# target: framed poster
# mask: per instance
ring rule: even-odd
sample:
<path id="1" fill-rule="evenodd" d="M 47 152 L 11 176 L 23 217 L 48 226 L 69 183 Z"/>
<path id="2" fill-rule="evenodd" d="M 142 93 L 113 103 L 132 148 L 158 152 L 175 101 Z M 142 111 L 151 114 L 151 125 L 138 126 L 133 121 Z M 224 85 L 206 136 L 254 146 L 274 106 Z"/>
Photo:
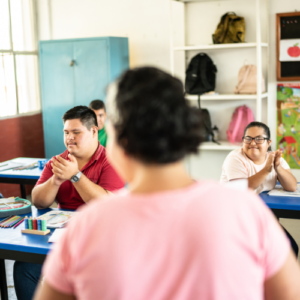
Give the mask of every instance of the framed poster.
<path id="1" fill-rule="evenodd" d="M 277 149 L 281 149 L 284 158 L 292 169 L 300 169 L 300 84 L 278 84 L 277 87 Z"/>
<path id="2" fill-rule="evenodd" d="M 277 60 L 277 81 L 300 81 L 300 12 L 294 12 L 292 13 L 286 13 L 276 14 L 276 38 Z"/>

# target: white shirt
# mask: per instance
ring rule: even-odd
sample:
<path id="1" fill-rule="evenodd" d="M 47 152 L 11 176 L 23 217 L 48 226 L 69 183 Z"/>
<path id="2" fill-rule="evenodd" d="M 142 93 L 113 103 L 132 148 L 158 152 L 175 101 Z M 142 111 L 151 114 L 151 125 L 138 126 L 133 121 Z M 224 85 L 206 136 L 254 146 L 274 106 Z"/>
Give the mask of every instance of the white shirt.
<path id="1" fill-rule="evenodd" d="M 267 160 L 269 156 L 269 152 L 267 153 L 265 162 L 263 164 L 257 165 L 250 159 L 247 157 L 242 148 L 240 149 L 236 149 L 229 153 L 224 162 L 222 168 L 222 173 L 220 181 L 225 182 L 235 179 L 248 178 L 256 174 L 264 168 Z M 270 190 L 274 188 L 276 184 L 277 180 L 277 173 L 274 167 L 273 167 L 271 172 L 268 175 L 265 180 L 255 191 L 258 194 L 264 191 Z M 290 168 L 286 161 L 281 157 L 280 160 L 280 165 L 285 169 L 290 169 Z"/>

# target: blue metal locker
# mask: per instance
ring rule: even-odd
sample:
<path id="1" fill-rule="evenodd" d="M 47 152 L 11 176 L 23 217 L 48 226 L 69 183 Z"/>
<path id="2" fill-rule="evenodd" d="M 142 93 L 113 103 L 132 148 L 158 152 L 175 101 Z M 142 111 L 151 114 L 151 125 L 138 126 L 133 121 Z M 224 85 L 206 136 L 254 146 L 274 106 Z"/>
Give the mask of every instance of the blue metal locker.
<path id="1" fill-rule="evenodd" d="M 103 37 L 95 38 L 62 40 L 40 41 L 39 46 L 42 101 L 42 107 L 46 158 L 50 158 L 61 153 L 66 150 L 63 140 L 63 128 L 62 115 L 69 109 L 78 105 L 88 105 L 92 100 L 97 99 L 104 100 L 107 85 L 116 78 L 124 71 L 129 68 L 128 38 L 116 37 Z"/>

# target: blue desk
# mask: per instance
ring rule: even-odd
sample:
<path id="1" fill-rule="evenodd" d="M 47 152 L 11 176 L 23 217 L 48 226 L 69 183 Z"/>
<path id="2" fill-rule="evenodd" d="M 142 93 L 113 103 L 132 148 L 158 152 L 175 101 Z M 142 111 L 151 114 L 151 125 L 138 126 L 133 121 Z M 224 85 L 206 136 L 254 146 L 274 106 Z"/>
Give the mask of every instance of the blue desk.
<path id="1" fill-rule="evenodd" d="M 262 199 L 273 212 L 276 216 L 278 218 L 285 218 L 300 219 L 300 197 L 289 197 L 271 196 L 267 194 L 269 192 L 263 192 L 259 195 Z"/>
<path id="2" fill-rule="evenodd" d="M 36 169 L 28 170 L 9 170 L 1 171 L 0 174 L 0 183 L 5 183 L 20 184 L 21 193 L 21 197 L 25 199 L 26 199 L 26 195 L 25 184 L 30 184 L 34 185 L 40 177 L 40 176 L 42 172 L 39 168 L 34 168 Z M 33 163 L 39 160 L 39 158 L 15 158 L 17 159 L 10 160 L 10 161 L 23 163 L 24 165 L 28 165 Z"/>
<path id="3" fill-rule="evenodd" d="M 47 242 L 55 229 L 51 229 L 51 233 L 45 236 L 39 235 L 24 234 L 20 231 L 25 228 L 24 222 L 14 229 L 10 228 L 0 228 L 0 280 L 1 300 L 8 300 L 7 284 L 5 267 L 4 260 L 7 259 L 20 261 L 24 262 L 37 263 L 42 264 L 45 259 L 47 254 L 53 245 Z M 48 209 L 38 210 L 34 207 L 32 207 L 32 213 L 26 215 L 29 216 L 36 217 L 45 213 L 52 209 Z"/>

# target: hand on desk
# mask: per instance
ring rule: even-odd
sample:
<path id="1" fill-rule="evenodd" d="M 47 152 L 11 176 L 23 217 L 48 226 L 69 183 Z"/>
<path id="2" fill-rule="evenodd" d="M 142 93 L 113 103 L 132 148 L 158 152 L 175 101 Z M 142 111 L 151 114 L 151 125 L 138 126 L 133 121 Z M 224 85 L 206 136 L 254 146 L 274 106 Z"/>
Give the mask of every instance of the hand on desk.
<path id="1" fill-rule="evenodd" d="M 69 160 L 67 160 L 59 156 L 54 157 L 54 158 L 51 164 L 52 168 L 54 184 L 57 185 L 61 185 L 64 181 L 69 180 L 70 180 L 72 176 L 76 175 L 79 171 L 78 165 L 77 161 L 73 155 L 69 154 L 68 156 Z"/>

